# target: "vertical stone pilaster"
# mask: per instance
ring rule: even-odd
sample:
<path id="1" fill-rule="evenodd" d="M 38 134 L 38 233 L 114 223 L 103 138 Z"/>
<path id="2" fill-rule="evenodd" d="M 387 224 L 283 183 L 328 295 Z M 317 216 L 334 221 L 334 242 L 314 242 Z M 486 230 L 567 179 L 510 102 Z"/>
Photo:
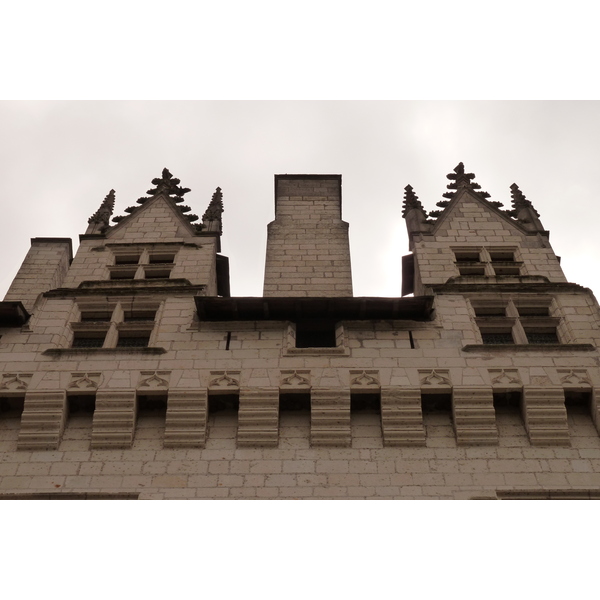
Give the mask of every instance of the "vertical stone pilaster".
<path id="1" fill-rule="evenodd" d="M 24 408 L 21 418 L 21 426 L 17 443 L 17 449 L 42 450 L 57 450 L 66 422 L 67 414 L 66 391 L 40 391 L 38 392 L 27 392 L 25 396 Z"/>
<path id="2" fill-rule="evenodd" d="M 341 389 L 313 388 L 311 394 L 311 446 L 342 446 L 347 447 L 351 445 L 350 398 L 350 390 Z"/>
<path id="3" fill-rule="evenodd" d="M 564 402 L 564 391 L 560 388 L 542 387 L 534 387 L 524 386 L 523 391 L 524 419 L 526 428 L 532 445 L 539 446 L 553 445 L 564 446 L 570 446 L 566 408 Z"/>
<path id="4" fill-rule="evenodd" d="M 201 448 L 205 447 L 207 426 L 207 390 L 169 390 L 168 395 L 164 443 L 164 448 L 190 447 Z"/>
<path id="5" fill-rule="evenodd" d="M 96 397 L 96 405 L 93 420 L 93 424 L 91 448 L 95 449 L 130 448 L 133 442 L 135 430 L 137 403 L 136 392 L 132 390 L 98 390 Z"/>
<path id="6" fill-rule="evenodd" d="M 381 392 L 381 416 L 384 446 L 425 446 L 425 432 L 423 424 L 420 390 L 395 387 L 382 387 Z"/>
<path id="7" fill-rule="evenodd" d="M 241 387 L 239 395 L 239 406 L 237 442 L 238 446 L 265 446 L 274 447 L 278 446 L 279 426 L 279 390 L 275 388 L 247 388 Z"/>
<path id="8" fill-rule="evenodd" d="M 498 445 L 498 432 L 495 419 L 492 388 L 483 387 L 479 388 L 453 387 L 453 420 L 458 445 Z"/>

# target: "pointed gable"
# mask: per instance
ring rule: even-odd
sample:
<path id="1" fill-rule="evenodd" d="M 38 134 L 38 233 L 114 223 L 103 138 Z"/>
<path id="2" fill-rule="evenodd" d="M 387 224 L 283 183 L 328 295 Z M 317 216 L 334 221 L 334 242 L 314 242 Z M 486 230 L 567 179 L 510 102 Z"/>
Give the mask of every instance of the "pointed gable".
<path id="1" fill-rule="evenodd" d="M 135 243 L 149 243 L 179 241 L 195 234 L 195 229 L 169 198 L 161 194 L 148 200 L 132 214 L 124 218 L 106 233 L 106 238 L 112 241 L 119 241 Z"/>
<path id="2" fill-rule="evenodd" d="M 450 203 L 437 220 L 431 233 L 439 240 L 446 237 L 453 238 L 457 242 L 464 242 L 468 241 L 474 243 L 511 241 L 518 242 L 522 240 L 526 234 L 518 224 L 476 195 L 473 191 L 464 189 L 458 192 Z"/>

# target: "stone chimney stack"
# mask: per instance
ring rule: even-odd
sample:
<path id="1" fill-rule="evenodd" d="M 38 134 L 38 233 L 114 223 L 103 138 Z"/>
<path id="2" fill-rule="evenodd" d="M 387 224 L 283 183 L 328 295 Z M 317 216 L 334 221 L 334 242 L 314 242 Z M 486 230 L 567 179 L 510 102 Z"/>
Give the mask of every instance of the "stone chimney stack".
<path id="1" fill-rule="evenodd" d="M 268 233 L 264 287 L 264 296 L 327 297 L 352 297 L 352 287 L 348 231 L 348 224 L 341 219 L 341 175 L 275 175 L 275 220 L 268 225 Z"/>

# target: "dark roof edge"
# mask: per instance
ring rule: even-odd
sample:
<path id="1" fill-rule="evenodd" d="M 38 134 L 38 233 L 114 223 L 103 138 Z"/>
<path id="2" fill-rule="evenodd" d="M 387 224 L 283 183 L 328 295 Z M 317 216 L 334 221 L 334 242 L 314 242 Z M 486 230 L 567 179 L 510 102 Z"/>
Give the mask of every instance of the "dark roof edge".
<path id="1" fill-rule="evenodd" d="M 348 297 L 234 297 L 230 298 L 195 296 L 199 319 L 203 321 L 271 321 L 311 319 L 354 320 L 401 320 L 428 321 L 432 319 L 433 305 L 433 296 L 405 298 Z"/>
<path id="2" fill-rule="evenodd" d="M 0 301 L 0 326 L 5 327 L 16 327 L 24 325 L 29 320 L 30 316 L 21 301 Z"/>

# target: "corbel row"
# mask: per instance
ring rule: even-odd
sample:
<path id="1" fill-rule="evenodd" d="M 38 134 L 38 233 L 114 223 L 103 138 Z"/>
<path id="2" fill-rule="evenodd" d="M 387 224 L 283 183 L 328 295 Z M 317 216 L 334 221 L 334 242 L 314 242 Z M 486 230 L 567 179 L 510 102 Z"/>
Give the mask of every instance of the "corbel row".
<path id="1" fill-rule="evenodd" d="M 95 394 L 91 448 L 131 448 L 135 434 L 138 395 L 158 392 L 167 398 L 164 446 L 168 448 L 187 447 L 204 447 L 207 434 L 209 396 L 239 395 L 237 444 L 241 446 L 278 446 L 280 394 L 310 393 L 311 406 L 310 421 L 311 446 L 351 446 L 351 394 L 379 394 L 384 446 L 425 446 L 426 438 L 422 409 L 422 394 L 443 394 L 452 396 L 452 420 L 458 445 L 494 445 L 499 442 L 493 399 L 494 392 L 519 391 L 522 395 L 523 420 L 532 445 L 570 445 L 565 402 L 565 389 L 588 390 L 592 397 L 592 417 L 598 429 L 600 425 L 600 393 L 593 389 L 584 370 L 566 369 L 561 374 L 562 387 L 549 385 L 549 381 L 532 381 L 532 385 L 523 386 L 517 370 L 490 370 L 492 386 L 453 386 L 448 370 L 420 370 L 420 387 L 381 386 L 378 370 L 350 370 L 350 387 L 311 387 L 309 370 L 281 371 L 280 387 L 260 387 L 240 386 L 240 372 L 213 371 L 206 389 L 169 389 L 169 372 L 143 372 L 137 389 L 98 389 L 99 373 L 75 373 L 69 388 Z M 57 449 L 67 420 L 67 390 L 26 391 L 18 444 L 19 449 Z M 28 376 L 16 374 L 10 385 L 24 386 Z"/>

